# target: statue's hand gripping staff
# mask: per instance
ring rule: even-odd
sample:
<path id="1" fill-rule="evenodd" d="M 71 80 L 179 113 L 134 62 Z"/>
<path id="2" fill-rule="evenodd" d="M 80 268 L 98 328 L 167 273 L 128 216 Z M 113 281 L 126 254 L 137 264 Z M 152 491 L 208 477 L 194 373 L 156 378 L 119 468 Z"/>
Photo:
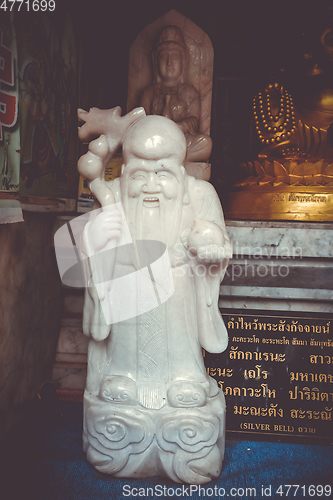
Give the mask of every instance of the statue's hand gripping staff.
<path id="1" fill-rule="evenodd" d="M 78 119 L 83 124 L 78 130 L 78 134 L 81 141 L 90 142 L 88 152 L 78 160 L 78 171 L 88 182 L 88 186 L 101 205 L 102 211 L 90 224 L 88 229 L 89 241 L 89 262 L 90 274 L 95 285 L 99 287 L 99 301 L 107 300 L 108 288 L 111 282 L 104 283 L 106 275 L 110 277 L 114 274 L 115 258 L 115 253 L 111 251 L 107 259 L 97 256 L 99 252 L 112 249 L 120 238 L 123 230 L 122 217 L 119 210 L 109 207 L 116 203 L 114 195 L 104 178 L 106 166 L 121 144 L 128 128 L 139 119 L 145 116 L 144 108 L 137 108 L 121 118 L 121 107 L 116 107 L 109 110 L 101 110 L 97 108 L 91 108 L 88 112 L 78 108 Z M 103 336 L 97 340 L 103 340 Z"/>

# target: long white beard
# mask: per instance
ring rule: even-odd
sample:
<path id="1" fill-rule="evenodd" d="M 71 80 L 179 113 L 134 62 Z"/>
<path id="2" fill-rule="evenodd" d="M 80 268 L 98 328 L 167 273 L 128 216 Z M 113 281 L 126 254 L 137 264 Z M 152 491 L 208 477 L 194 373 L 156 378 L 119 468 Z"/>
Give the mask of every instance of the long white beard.
<path id="1" fill-rule="evenodd" d="M 165 200 L 163 196 L 160 196 L 160 200 L 159 207 L 151 208 L 144 206 L 142 197 L 135 199 L 126 198 L 123 202 L 124 211 L 130 230 L 133 241 L 142 240 L 152 240 L 159 241 L 165 244 L 169 252 L 173 250 L 179 235 L 179 231 L 182 214 L 182 197 L 180 196 L 174 200 Z"/>

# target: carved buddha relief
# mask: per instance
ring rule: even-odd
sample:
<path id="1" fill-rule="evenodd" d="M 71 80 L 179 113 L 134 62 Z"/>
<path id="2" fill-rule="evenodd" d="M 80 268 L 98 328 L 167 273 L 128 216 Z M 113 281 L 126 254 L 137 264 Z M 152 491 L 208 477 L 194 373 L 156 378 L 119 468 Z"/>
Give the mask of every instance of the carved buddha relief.
<path id="1" fill-rule="evenodd" d="M 186 136 L 187 144 L 187 153 L 185 166 L 187 173 L 199 179 L 209 180 L 210 174 L 210 166 L 208 162 L 211 153 L 212 143 L 210 136 L 210 125 L 212 82 L 213 62 L 213 51 L 210 40 L 204 32 L 188 19 L 173 10 L 154 23 L 146 27 L 133 44 L 130 51 L 128 100 L 127 107 L 128 111 L 139 105 L 144 107 L 146 114 L 154 114 L 168 117 L 177 123 Z"/>

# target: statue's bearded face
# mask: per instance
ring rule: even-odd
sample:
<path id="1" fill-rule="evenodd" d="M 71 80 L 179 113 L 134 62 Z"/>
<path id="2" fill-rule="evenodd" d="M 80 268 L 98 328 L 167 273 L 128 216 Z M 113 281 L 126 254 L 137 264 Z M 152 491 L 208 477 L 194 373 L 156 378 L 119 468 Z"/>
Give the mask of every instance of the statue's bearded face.
<path id="1" fill-rule="evenodd" d="M 130 154 L 126 164 L 124 177 L 126 178 L 125 198 L 123 202 L 126 216 L 130 225 L 132 235 L 134 239 L 152 239 L 174 244 L 177 235 L 179 222 L 181 217 L 184 193 L 184 168 L 179 165 L 177 158 L 172 156 L 155 160 L 138 157 Z"/>
<path id="2" fill-rule="evenodd" d="M 172 50 L 165 50 L 160 53 L 158 59 L 158 67 L 159 73 L 161 77 L 162 82 L 175 84 L 179 79 L 182 73 L 182 57 L 180 51 L 170 49 Z"/>
<path id="3" fill-rule="evenodd" d="M 128 131 L 123 144 L 123 153 L 124 163 L 123 172 L 120 180 L 122 201 L 133 239 L 156 239 L 172 246 L 177 238 L 186 188 L 186 173 L 183 164 L 186 152 L 186 141 L 184 135 L 176 124 L 169 119 L 159 116 L 147 116 L 135 123 Z"/>
<path id="4" fill-rule="evenodd" d="M 162 199 L 168 202 L 177 198 L 179 194 L 179 174 L 180 168 L 177 164 L 174 158 L 164 158 L 157 160 L 144 159 L 133 156 L 126 165 L 128 183 L 127 192 L 129 197 L 133 199 L 139 199 L 142 203 L 144 207 L 151 209 L 159 207 Z"/>

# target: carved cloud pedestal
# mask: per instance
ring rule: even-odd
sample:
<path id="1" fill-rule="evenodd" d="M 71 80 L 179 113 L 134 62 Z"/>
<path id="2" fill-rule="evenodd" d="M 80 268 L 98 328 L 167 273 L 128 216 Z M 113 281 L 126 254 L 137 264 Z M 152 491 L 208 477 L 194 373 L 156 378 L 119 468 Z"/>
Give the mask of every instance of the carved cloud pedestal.
<path id="1" fill-rule="evenodd" d="M 84 448 L 88 461 L 100 471 L 119 477 L 146 477 L 160 475 L 165 476 L 178 483 L 203 484 L 220 475 L 224 453 L 225 417 L 225 402 L 223 392 L 215 386 L 215 396 L 207 397 L 204 388 L 198 384 L 192 384 L 185 382 L 176 384 L 168 390 L 168 402 L 163 408 L 153 409 L 142 407 L 135 398 L 135 384 L 132 380 L 121 377 L 112 377 L 103 382 L 102 393 L 98 396 L 93 396 L 86 391 L 84 400 L 85 410 Z"/>

